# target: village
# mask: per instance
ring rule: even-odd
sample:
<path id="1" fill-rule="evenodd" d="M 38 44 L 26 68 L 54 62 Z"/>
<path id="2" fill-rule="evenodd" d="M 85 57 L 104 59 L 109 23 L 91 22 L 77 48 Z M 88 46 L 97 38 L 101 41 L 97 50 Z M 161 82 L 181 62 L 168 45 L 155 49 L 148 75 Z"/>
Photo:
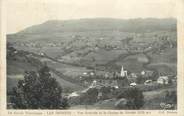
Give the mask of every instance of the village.
<path id="1" fill-rule="evenodd" d="M 114 29 L 112 30 L 102 30 L 74 32 L 72 31 L 65 32 L 51 33 L 46 35 L 40 36 L 40 33 L 35 34 L 30 34 L 22 32 L 15 35 L 7 35 L 8 40 L 7 45 L 7 77 L 8 87 L 7 91 L 8 95 L 8 103 L 11 104 L 12 88 L 17 87 L 18 82 L 24 79 L 26 73 L 31 71 L 35 72 L 39 75 L 40 68 L 47 66 L 50 71 L 49 73 L 57 82 L 62 88 L 62 96 L 68 103 L 68 109 L 142 109 L 176 109 L 177 73 L 177 43 L 175 30 L 160 30 L 154 29 L 154 31 L 131 32 L 133 31 L 126 32 Z M 132 99 L 136 99 L 139 103 L 135 107 L 131 102 Z M 174 99 L 169 99 L 172 95 Z"/>
<path id="2" fill-rule="evenodd" d="M 79 78 L 81 81 L 82 84 L 83 82 L 85 86 L 89 86 L 90 85 L 90 87 L 103 86 L 108 86 L 118 88 L 120 88 L 128 86 L 135 85 L 136 86 L 138 82 L 138 84 L 151 85 L 155 83 L 163 85 L 167 85 L 170 84 L 175 83 L 177 79 L 176 75 L 160 75 L 162 74 L 156 75 L 154 71 L 144 70 L 142 72 L 138 73 L 131 73 L 126 70 L 125 71 L 123 65 L 120 73 L 116 72 L 111 73 L 109 72 L 108 72 L 103 75 L 96 75 L 98 74 L 94 71 L 90 72 L 84 72 L 82 76 L 79 77 Z M 89 84 L 91 83 L 91 85 Z"/>
<path id="3" fill-rule="evenodd" d="M 126 89 L 130 87 L 134 87 L 138 88 L 142 91 L 144 92 L 148 91 L 152 91 L 165 88 L 174 87 L 175 87 L 177 83 L 177 79 L 176 75 L 155 75 L 153 71 L 148 71 L 148 70 L 140 72 L 141 73 L 130 73 L 129 71 L 125 70 L 123 66 L 122 67 L 120 73 L 116 72 L 110 73 L 106 73 L 103 75 L 97 75 L 95 71 L 91 72 L 85 72 L 84 71 L 83 76 L 78 77 L 81 82 L 86 88 L 85 90 L 73 92 L 67 96 L 71 104 L 72 105 L 87 104 L 91 104 L 87 102 L 80 99 L 83 98 L 87 92 L 88 93 L 91 89 L 91 92 L 93 89 L 97 90 L 96 96 L 94 96 L 90 99 L 96 99 L 91 101 L 95 102 L 93 103 L 105 100 L 112 99 L 120 93 Z M 167 107 L 167 102 L 163 103 L 162 101 L 160 104 L 163 108 Z M 172 106 L 168 106 L 168 108 L 174 107 Z M 172 103 L 168 105 L 173 105 Z"/>

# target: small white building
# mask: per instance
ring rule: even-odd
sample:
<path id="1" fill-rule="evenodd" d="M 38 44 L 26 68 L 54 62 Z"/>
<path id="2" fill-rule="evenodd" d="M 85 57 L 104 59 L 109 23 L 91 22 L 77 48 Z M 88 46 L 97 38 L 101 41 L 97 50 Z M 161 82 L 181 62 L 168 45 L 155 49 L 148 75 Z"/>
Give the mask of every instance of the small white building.
<path id="1" fill-rule="evenodd" d="M 91 83 L 90 87 L 94 87 L 97 86 L 97 81 L 95 80 L 93 80 L 92 85 Z"/>
<path id="2" fill-rule="evenodd" d="M 141 73 L 142 76 L 146 78 L 147 77 L 152 77 L 154 74 L 154 72 L 149 70 L 143 70 Z"/>
<path id="3" fill-rule="evenodd" d="M 152 80 L 146 80 L 144 83 L 144 85 L 148 85 L 152 84 Z"/>
<path id="4" fill-rule="evenodd" d="M 132 73 L 129 75 L 133 78 L 137 78 L 137 75 L 134 73 Z"/>
<path id="5" fill-rule="evenodd" d="M 134 81 L 133 83 L 130 84 L 130 87 L 133 87 L 137 85 Z"/>
<path id="6" fill-rule="evenodd" d="M 89 73 L 85 72 L 84 71 L 83 75 L 87 75 Z"/>
<path id="7" fill-rule="evenodd" d="M 146 72 L 143 70 L 141 73 L 141 75 L 145 75 Z"/>
<path id="8" fill-rule="evenodd" d="M 169 79 L 168 76 L 161 76 L 157 79 L 157 83 L 162 84 L 168 84 L 169 83 Z"/>
<path id="9" fill-rule="evenodd" d="M 90 75 L 93 76 L 96 74 L 94 72 L 90 72 Z"/>
<path id="10" fill-rule="evenodd" d="M 40 53 L 39 54 L 39 55 L 44 56 L 46 54 L 42 52 Z"/>
<path id="11" fill-rule="evenodd" d="M 69 93 L 68 98 L 74 97 L 78 97 L 80 95 L 76 92 L 74 92 L 70 94 Z"/>

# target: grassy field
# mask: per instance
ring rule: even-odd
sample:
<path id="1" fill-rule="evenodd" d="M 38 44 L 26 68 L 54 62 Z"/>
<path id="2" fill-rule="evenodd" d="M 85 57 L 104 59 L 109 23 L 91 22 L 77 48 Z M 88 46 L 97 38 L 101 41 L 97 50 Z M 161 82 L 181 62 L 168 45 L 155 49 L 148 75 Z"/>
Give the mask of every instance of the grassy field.
<path id="1" fill-rule="evenodd" d="M 163 53 L 159 54 L 151 54 L 150 52 L 149 56 L 151 57 L 151 61 L 149 65 L 147 67 L 153 68 L 157 70 L 158 72 L 166 74 L 176 74 L 177 72 L 177 52 L 175 48 L 169 48 L 165 50 L 164 49 Z"/>
<path id="2" fill-rule="evenodd" d="M 36 69 L 37 68 L 26 62 L 18 61 L 16 61 L 8 60 L 7 65 L 7 74 L 10 75 L 22 74 L 26 71 L 31 71 L 31 70 L 35 71 Z"/>
<path id="3" fill-rule="evenodd" d="M 125 59 L 121 59 L 117 61 L 116 60 L 116 64 L 117 66 L 121 66 L 123 65 L 126 70 L 127 68 L 127 70 L 132 72 L 139 73 L 143 70 L 145 70 L 144 66 L 143 65 L 143 64 L 148 62 L 149 60 L 145 55 L 141 54 L 137 54 L 135 55 L 130 55 L 124 58 Z"/>
<path id="4" fill-rule="evenodd" d="M 84 67 L 74 66 L 67 64 L 65 64 L 57 62 L 48 62 L 47 65 L 52 68 L 53 68 L 62 73 L 65 75 L 69 76 L 74 77 L 81 75 L 85 72 L 87 72 L 92 71 Z"/>
<path id="5" fill-rule="evenodd" d="M 73 92 L 74 91 L 78 91 L 84 89 L 83 87 L 74 83 L 72 83 L 68 81 L 65 80 L 57 75 L 53 73 L 52 73 L 54 78 L 56 78 L 57 82 L 60 84 L 64 91 Z"/>
<path id="6" fill-rule="evenodd" d="M 118 58 L 118 56 L 122 54 L 126 54 L 127 52 L 128 51 L 120 50 L 114 50 L 108 51 L 101 49 L 96 52 L 91 53 L 84 57 L 83 60 L 88 60 L 90 62 L 91 60 L 91 63 L 99 64 L 100 65 L 104 65 L 113 60 L 117 58 Z"/>

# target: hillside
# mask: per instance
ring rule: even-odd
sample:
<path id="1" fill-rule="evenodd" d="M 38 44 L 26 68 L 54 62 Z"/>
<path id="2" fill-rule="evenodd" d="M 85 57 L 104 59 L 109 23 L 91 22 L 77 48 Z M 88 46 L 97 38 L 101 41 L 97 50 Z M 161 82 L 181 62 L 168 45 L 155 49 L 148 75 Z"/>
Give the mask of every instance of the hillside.
<path id="1" fill-rule="evenodd" d="M 67 72 L 67 75 L 77 76 L 88 70 L 85 68 L 94 69 L 94 65 L 96 65 L 98 69 L 103 70 L 119 71 L 122 65 L 124 65 L 126 69 L 132 72 L 139 72 L 147 69 L 151 70 L 155 70 L 168 73 L 176 73 L 176 68 L 177 56 L 176 49 L 177 45 L 176 42 L 177 38 L 176 29 L 176 19 L 155 19 L 151 18 L 143 19 L 132 19 L 128 20 L 118 19 L 96 18 L 98 19 L 83 19 L 62 21 L 56 20 L 51 20 L 39 25 L 35 25 L 19 32 L 11 35 L 7 35 L 7 41 L 13 44 L 14 47 L 19 50 L 23 50 L 37 54 L 42 54 L 42 53 L 51 58 L 55 61 L 61 63 L 56 63 L 58 64 L 47 62 L 54 68 L 63 73 Z M 65 69 L 62 63 L 68 63 Z M 82 67 L 78 71 L 76 67 Z M 147 55 L 143 56 L 145 52 Z M 74 65 L 69 67 L 69 65 Z"/>
<path id="2" fill-rule="evenodd" d="M 14 49 L 16 51 L 13 51 L 8 48 L 8 50 L 7 55 L 8 53 L 7 60 L 7 88 L 9 92 L 12 88 L 13 87 L 17 86 L 18 81 L 24 78 L 25 71 L 38 71 L 40 66 L 39 62 L 39 57 L 35 56 L 32 54 L 28 52 L 16 50 Z M 58 82 L 64 90 L 65 91 L 70 91 L 82 89 L 82 87 L 81 86 L 76 84 L 69 81 L 67 81 L 60 76 L 56 75 L 55 73 L 51 71 L 51 73 L 53 76 Z"/>
<path id="3" fill-rule="evenodd" d="M 75 34 L 78 33 L 85 34 L 83 33 L 88 33 L 92 35 L 93 36 L 101 34 L 102 35 L 109 35 L 109 33 L 114 34 L 118 37 L 118 33 L 124 32 L 135 33 L 141 33 L 163 31 L 176 31 L 176 20 L 171 18 L 165 19 L 156 19 L 152 18 L 142 19 L 128 19 L 130 20 L 120 19 L 101 18 L 98 18 L 94 19 L 88 19 L 68 20 L 64 21 L 60 20 L 50 20 L 44 23 L 37 25 L 32 26 L 25 29 L 15 34 L 8 35 L 8 38 L 26 39 L 33 40 L 45 39 L 47 40 L 50 38 L 59 39 L 63 39 L 63 36 L 66 36 L 71 33 Z"/>
<path id="4" fill-rule="evenodd" d="M 63 21 L 55 20 L 51 20 L 39 25 L 36 25 L 28 28 L 18 33 L 21 34 L 34 34 L 52 32 L 50 33 L 56 32 L 54 33 L 61 32 L 74 32 L 93 31 L 111 31 L 116 30 L 126 32 L 141 32 L 154 31 L 171 30 L 175 30 L 176 24 L 176 20 L 172 19 L 150 19 L 152 18 L 144 19 L 132 19 L 128 20 L 118 19 L 107 19 L 104 18 L 100 19 L 87 19 L 71 20 Z"/>

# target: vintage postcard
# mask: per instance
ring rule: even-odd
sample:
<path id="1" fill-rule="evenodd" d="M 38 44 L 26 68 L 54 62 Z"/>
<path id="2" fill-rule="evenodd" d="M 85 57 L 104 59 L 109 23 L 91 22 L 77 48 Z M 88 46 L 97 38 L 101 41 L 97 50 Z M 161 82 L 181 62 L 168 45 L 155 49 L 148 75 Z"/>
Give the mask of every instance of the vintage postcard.
<path id="1" fill-rule="evenodd" d="M 1 7 L 0 68 L 0 94 L 1 116 L 18 116 L 71 116 L 76 115 L 91 116 L 96 115 L 137 116 L 148 115 L 153 116 L 155 115 L 184 116 L 184 54 L 184 20 L 183 16 L 184 12 L 184 0 L 1 0 Z"/>

